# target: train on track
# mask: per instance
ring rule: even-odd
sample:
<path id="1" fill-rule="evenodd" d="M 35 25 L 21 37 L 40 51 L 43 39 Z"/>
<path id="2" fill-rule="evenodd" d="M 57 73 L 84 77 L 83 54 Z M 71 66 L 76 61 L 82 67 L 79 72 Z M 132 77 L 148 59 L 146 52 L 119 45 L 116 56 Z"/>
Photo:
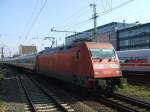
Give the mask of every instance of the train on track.
<path id="1" fill-rule="evenodd" d="M 150 72 L 150 49 L 141 49 L 137 50 L 133 50 L 117 51 L 117 53 L 121 63 L 121 68 L 123 72 L 130 72 L 139 73 L 143 73 Z"/>
<path id="2" fill-rule="evenodd" d="M 121 81 L 122 73 L 120 69 L 120 65 L 118 57 L 112 45 L 108 43 L 85 42 L 77 42 L 70 45 L 67 45 L 59 47 L 49 48 L 42 51 L 36 54 L 27 55 L 14 58 L 9 58 L 11 59 L 4 60 L 4 63 L 15 66 L 35 71 L 43 75 L 47 75 L 47 76 L 67 82 L 72 83 L 81 87 L 92 90 L 100 90 L 104 92 L 113 92 L 115 87 L 119 85 L 120 85 Z"/>

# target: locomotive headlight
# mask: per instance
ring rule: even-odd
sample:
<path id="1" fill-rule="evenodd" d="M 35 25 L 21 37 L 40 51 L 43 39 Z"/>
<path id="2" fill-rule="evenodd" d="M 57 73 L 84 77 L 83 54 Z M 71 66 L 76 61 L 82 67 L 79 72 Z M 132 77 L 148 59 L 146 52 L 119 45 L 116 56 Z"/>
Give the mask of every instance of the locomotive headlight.
<path id="1" fill-rule="evenodd" d="M 94 64 L 94 69 L 103 69 L 104 67 L 104 65 L 100 64 Z"/>
<path id="2" fill-rule="evenodd" d="M 120 68 L 120 65 L 118 64 L 110 64 L 110 67 L 113 68 Z"/>
<path id="3" fill-rule="evenodd" d="M 96 74 L 94 75 L 98 75 L 103 73 L 99 71 L 98 71 L 93 72 Z"/>
<path id="4" fill-rule="evenodd" d="M 117 70 L 116 72 L 117 74 L 121 74 L 123 73 L 119 70 Z"/>

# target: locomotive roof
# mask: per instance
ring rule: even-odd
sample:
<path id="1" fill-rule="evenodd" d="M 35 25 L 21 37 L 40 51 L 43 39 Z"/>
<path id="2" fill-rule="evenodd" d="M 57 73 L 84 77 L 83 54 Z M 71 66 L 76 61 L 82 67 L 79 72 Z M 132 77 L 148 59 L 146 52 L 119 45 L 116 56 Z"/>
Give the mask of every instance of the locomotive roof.
<path id="1" fill-rule="evenodd" d="M 48 48 L 38 53 L 38 55 L 50 53 L 58 52 L 67 50 L 71 48 L 79 45 L 86 44 L 88 48 L 112 48 L 112 45 L 109 43 L 105 43 L 91 42 L 80 42 L 76 43 L 73 43 L 69 45 L 66 45 L 52 48 Z"/>
<path id="2" fill-rule="evenodd" d="M 112 48 L 112 44 L 108 43 L 104 43 L 94 42 L 86 42 L 86 43 L 89 48 Z"/>
<path id="3" fill-rule="evenodd" d="M 86 44 L 88 48 L 112 48 L 112 45 L 109 43 L 105 43 L 91 42 L 77 42 L 79 43 L 74 43 L 69 45 L 59 46 L 60 47 L 49 48 L 39 52 L 40 53 L 26 54 L 28 55 L 18 56 L 20 57 L 6 59 L 6 60 L 10 60 L 23 59 L 37 56 L 38 55 L 51 53 L 63 51 L 67 50 L 71 48 L 79 45 Z"/>

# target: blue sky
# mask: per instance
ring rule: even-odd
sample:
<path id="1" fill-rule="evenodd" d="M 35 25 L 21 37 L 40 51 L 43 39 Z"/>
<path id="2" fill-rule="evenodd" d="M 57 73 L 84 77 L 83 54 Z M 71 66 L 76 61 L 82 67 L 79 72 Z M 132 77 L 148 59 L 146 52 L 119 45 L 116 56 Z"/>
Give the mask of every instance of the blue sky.
<path id="1" fill-rule="evenodd" d="M 88 4 L 95 2 L 97 5 L 97 12 L 99 15 L 98 21 L 98 26 L 111 22 L 121 22 L 125 19 L 127 23 L 134 23 L 135 21 L 139 21 L 142 23 L 150 22 L 150 0 L 134 0 L 128 4 L 109 13 L 103 16 L 101 14 L 102 12 L 119 5 L 119 4 L 123 3 L 129 0 L 48 0 L 44 8 L 35 22 L 33 22 L 42 5 L 44 2 L 44 0 L 0 0 L 0 47 L 3 46 L 5 47 L 5 55 L 8 55 L 16 53 L 20 44 L 29 45 L 33 44 L 38 46 L 38 50 L 42 50 L 46 46 L 50 45 L 49 41 L 42 39 L 48 36 L 57 38 L 59 44 L 63 44 L 65 36 L 71 34 L 62 33 L 50 32 L 50 28 L 54 27 L 59 30 L 64 30 L 77 31 L 79 32 L 93 27 L 93 21 L 89 20 L 92 16 L 92 8 Z M 33 25 L 31 29 L 31 24 Z"/>

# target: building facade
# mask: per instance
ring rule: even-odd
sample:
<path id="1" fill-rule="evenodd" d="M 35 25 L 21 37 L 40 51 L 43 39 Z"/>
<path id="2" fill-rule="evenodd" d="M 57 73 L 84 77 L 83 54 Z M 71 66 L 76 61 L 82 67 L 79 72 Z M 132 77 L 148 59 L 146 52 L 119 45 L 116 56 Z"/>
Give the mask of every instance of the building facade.
<path id="1" fill-rule="evenodd" d="M 118 50 L 126 50 L 137 49 L 141 49 L 150 48 L 150 23 L 145 23 L 147 24 L 141 24 L 128 28 L 127 28 L 120 30 L 117 31 L 118 46 Z"/>
<path id="2" fill-rule="evenodd" d="M 19 50 L 19 55 L 31 54 L 36 53 L 37 53 L 37 49 L 36 46 L 28 46 L 20 45 Z"/>
<path id="3" fill-rule="evenodd" d="M 94 41 L 101 42 L 108 42 L 112 43 L 112 44 L 116 50 L 118 48 L 117 43 L 117 35 L 116 31 L 119 29 L 125 28 L 131 26 L 131 24 L 121 23 L 117 22 L 113 22 L 111 23 L 97 27 L 96 38 L 93 37 L 93 29 L 87 30 L 80 33 L 75 34 L 70 36 L 67 36 L 65 39 L 65 44 L 71 44 L 74 40 L 79 39 L 90 39 Z"/>

